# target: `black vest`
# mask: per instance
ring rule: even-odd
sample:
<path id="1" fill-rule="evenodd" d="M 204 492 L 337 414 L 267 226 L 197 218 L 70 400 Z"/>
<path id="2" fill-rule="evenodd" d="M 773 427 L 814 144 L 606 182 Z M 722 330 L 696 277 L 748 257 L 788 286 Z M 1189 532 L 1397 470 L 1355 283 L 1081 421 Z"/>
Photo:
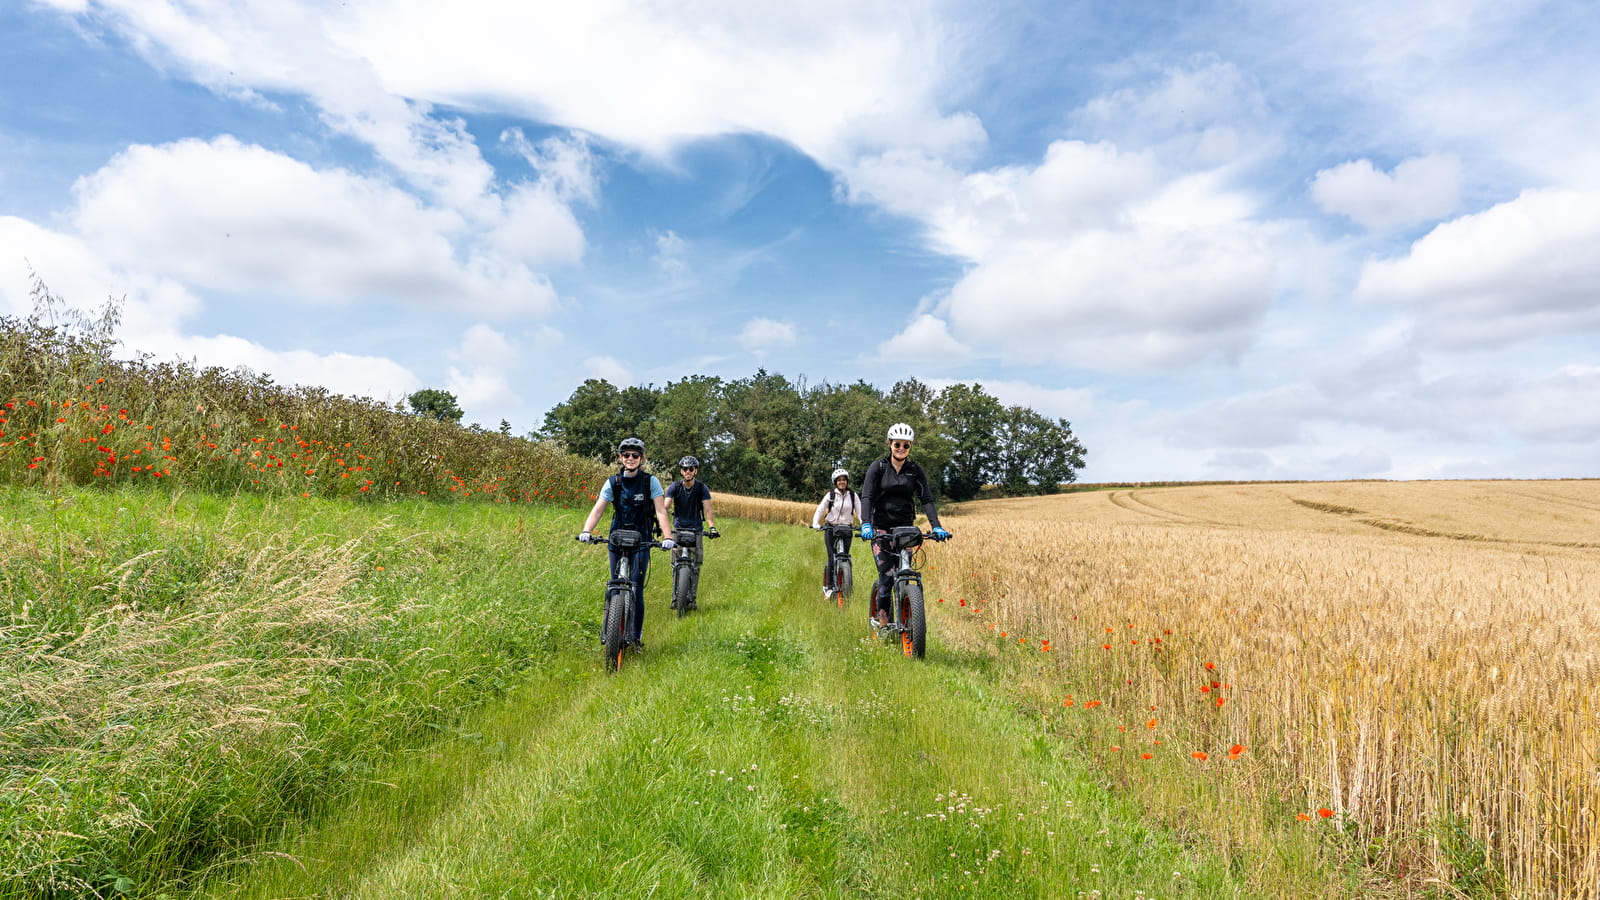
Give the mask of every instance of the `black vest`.
<path id="1" fill-rule="evenodd" d="M 610 525 L 610 531 L 625 529 L 635 530 L 646 536 L 652 535 L 655 524 L 653 500 L 650 496 L 650 482 L 652 477 L 641 468 L 638 474 L 629 479 L 619 472 L 610 479 L 614 510 Z"/>

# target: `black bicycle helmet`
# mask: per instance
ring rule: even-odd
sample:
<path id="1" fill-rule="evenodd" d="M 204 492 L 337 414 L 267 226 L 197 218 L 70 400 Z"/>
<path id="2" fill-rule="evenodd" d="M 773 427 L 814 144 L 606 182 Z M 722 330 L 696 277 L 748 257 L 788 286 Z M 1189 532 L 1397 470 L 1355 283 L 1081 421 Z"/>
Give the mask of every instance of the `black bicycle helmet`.
<path id="1" fill-rule="evenodd" d="M 700 464 L 699 460 L 695 457 L 691 455 L 680 459 L 678 464 L 680 468 L 698 468 Z"/>
<path id="2" fill-rule="evenodd" d="M 636 437 L 630 437 L 621 441 L 618 447 L 618 453 L 631 449 L 639 452 L 643 456 L 645 452 L 645 447 L 643 441 Z"/>

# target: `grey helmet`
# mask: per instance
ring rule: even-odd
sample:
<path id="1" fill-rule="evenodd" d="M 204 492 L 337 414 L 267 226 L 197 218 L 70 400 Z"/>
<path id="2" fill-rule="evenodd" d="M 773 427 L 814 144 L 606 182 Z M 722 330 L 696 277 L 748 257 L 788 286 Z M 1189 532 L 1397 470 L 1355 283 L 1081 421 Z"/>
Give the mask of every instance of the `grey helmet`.
<path id="1" fill-rule="evenodd" d="M 700 464 L 699 460 L 695 457 L 691 455 L 680 459 L 678 464 L 680 468 L 698 468 Z"/>
<path id="2" fill-rule="evenodd" d="M 643 441 L 636 437 L 630 437 L 623 440 L 619 443 L 617 452 L 620 453 L 628 449 L 637 450 L 643 456 L 645 452 L 645 447 Z"/>

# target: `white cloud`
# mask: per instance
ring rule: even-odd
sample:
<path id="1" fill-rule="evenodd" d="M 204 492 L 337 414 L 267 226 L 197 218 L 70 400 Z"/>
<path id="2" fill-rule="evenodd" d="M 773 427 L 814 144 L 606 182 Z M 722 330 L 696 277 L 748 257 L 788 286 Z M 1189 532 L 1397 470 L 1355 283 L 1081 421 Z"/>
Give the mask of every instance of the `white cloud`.
<path id="1" fill-rule="evenodd" d="M 689 281 L 692 275 L 685 257 L 688 247 L 687 242 L 676 232 L 669 230 L 656 235 L 656 252 L 654 259 L 657 266 L 670 283 L 679 284 Z"/>
<path id="2" fill-rule="evenodd" d="M 1454 155 L 1442 154 L 1404 160 L 1390 173 L 1378 172 L 1367 159 L 1350 162 L 1318 172 L 1312 181 L 1311 196 L 1324 211 L 1342 215 L 1371 230 L 1379 230 L 1437 220 L 1453 211 L 1459 202 L 1462 169 L 1460 161 Z"/>
<path id="3" fill-rule="evenodd" d="M 1366 263 L 1354 294 L 1358 300 L 1415 305 L 1424 310 L 1423 334 L 1441 343 L 1457 345 L 1497 344 L 1534 336 L 1600 328 L 1600 222 L 1600 192 L 1547 189 L 1526 191 L 1514 200 L 1441 224 L 1413 244 L 1406 256 Z"/>
<path id="4" fill-rule="evenodd" d="M 1259 85 L 1234 63 L 1200 57 L 1182 65 L 1166 65 L 1157 71 L 1149 85 L 1120 88 L 1092 99 L 1073 114 L 1074 124 L 1081 130 L 1103 136 L 1125 146 L 1154 148 L 1164 156 L 1183 158 L 1197 168 L 1235 164 L 1243 158 L 1259 158 L 1275 145 L 1269 124 L 1271 116 Z"/>
<path id="5" fill-rule="evenodd" d="M 798 338 L 794 324 L 763 318 L 754 318 L 747 322 L 738 336 L 739 343 L 748 350 L 759 354 L 773 348 L 793 346 Z"/>
<path id="6" fill-rule="evenodd" d="M 948 339 L 979 353 L 1020 360 L 1125 372 L 1171 368 L 1208 360 L 1232 360 L 1249 344 L 1276 291 L 1277 255 L 1284 226 L 1258 221 L 1258 201 L 1231 187 L 1233 176 L 1225 169 L 1194 168 L 1188 156 L 1169 162 L 1166 150 L 1126 151 L 1112 144 L 1062 140 L 1051 143 L 1037 166 L 1016 165 L 965 174 L 924 154 L 898 152 L 867 159 L 847 173 L 853 199 L 872 201 L 926 223 L 932 245 L 975 262 L 936 310 L 946 325 Z M 901 338 L 939 339 L 938 324 L 921 320 Z M 1177 100 L 1152 101 L 1166 109 Z M 1124 95 L 1113 105 L 1136 103 Z"/>
<path id="7" fill-rule="evenodd" d="M 219 92 L 290 91 L 312 97 L 330 125 L 366 141 L 415 183 L 458 208 L 481 196 L 491 176 L 461 124 L 431 116 L 433 103 L 500 110 L 574 128 L 658 153 L 688 139 L 745 131 L 772 135 L 833 166 L 862 148 L 909 144 L 942 153 L 965 153 L 985 139 L 974 116 L 938 110 L 936 95 L 960 57 L 965 30 L 944 17 L 954 4 L 896 5 L 830 0 L 804 5 L 724 1 L 674 5 L 632 0 L 579 4 L 506 4 L 497 0 L 463 0 L 446 8 L 427 0 L 377 0 L 333 9 L 295 0 L 263 4 L 152 4 L 136 0 L 100 0 L 73 11 L 88 22 L 109 21 L 163 68 L 178 69 Z"/>
<path id="8" fill-rule="evenodd" d="M 487 324 L 480 323 L 471 327 L 463 334 L 460 346 L 452 355 L 457 359 L 478 367 L 506 368 L 515 364 L 519 357 L 519 352 L 509 339 Z"/>
<path id="9" fill-rule="evenodd" d="M 113 264 L 145 269 L 198 287 L 340 301 L 376 296 L 495 314 L 549 310 L 556 296 L 548 281 L 519 262 L 479 250 L 460 260 L 452 241 L 464 232 L 465 222 L 452 212 L 422 206 L 413 196 L 385 182 L 342 170 L 320 171 L 288 157 L 226 137 L 207 142 L 191 139 L 156 147 L 135 144 L 99 171 L 76 182 L 73 224 L 86 241 Z"/>
<path id="10" fill-rule="evenodd" d="M 506 257 L 535 266 L 553 264 L 576 264 L 581 261 L 586 248 L 585 235 L 570 206 L 552 191 L 538 184 L 522 184 L 513 188 L 504 201 L 504 216 L 488 235 L 487 243 Z"/>
<path id="11" fill-rule="evenodd" d="M 482 419 L 481 411 L 487 408 L 497 408 L 521 405 L 520 400 L 505 371 L 485 367 L 462 370 L 452 366 L 447 369 L 446 383 L 448 391 L 457 397 L 461 406 L 468 416 L 475 420 Z"/>
<path id="12" fill-rule="evenodd" d="M 202 336 L 184 334 L 185 322 L 201 309 L 201 301 L 174 281 L 131 269 L 108 265 L 100 254 L 73 236 L 49 231 L 14 217 L 0 217 L 0 244 L 9 251 L 0 256 L 0 313 L 23 316 L 32 310 L 28 264 L 53 294 L 75 309 L 91 311 L 111 297 L 122 301 L 123 321 L 118 333 L 126 354 L 147 353 L 159 360 L 188 359 L 202 366 L 245 367 L 270 375 L 281 384 L 321 385 L 335 392 L 393 400 L 421 387 L 411 370 L 387 358 L 343 353 L 319 354 L 310 351 L 272 349 L 252 340 L 225 334 Z"/>
<path id="13" fill-rule="evenodd" d="M 963 359 L 969 355 L 968 349 L 951 336 L 946 322 L 932 315 L 924 314 L 919 316 L 902 332 L 879 345 L 879 353 L 882 358 L 893 361 L 918 361 L 930 364 Z"/>
<path id="14" fill-rule="evenodd" d="M 636 377 L 630 368 L 613 356 L 591 356 L 583 361 L 583 366 L 587 378 L 603 379 L 618 387 L 625 387 L 634 384 Z"/>
<path id="15" fill-rule="evenodd" d="M 0 313 L 23 316 L 31 311 L 29 265 L 50 291 L 76 310 L 91 311 L 111 299 L 124 299 L 121 334 L 134 347 L 146 335 L 172 333 L 203 306 L 201 300 L 183 286 L 171 280 L 110 266 L 101 256 L 74 236 L 48 230 L 20 218 L 0 216 L 0 246 L 7 250 L 0 254 Z"/>
<path id="16" fill-rule="evenodd" d="M 388 402 L 400 399 L 423 386 L 420 381 L 407 367 L 386 358 L 341 353 L 319 354 L 304 350 L 274 350 L 247 339 L 229 335 L 205 337 L 171 334 L 164 336 L 146 336 L 136 348 L 160 358 L 192 359 L 202 366 L 243 367 L 270 375 L 279 383 L 321 386 L 337 393 L 371 397 Z"/>
<path id="17" fill-rule="evenodd" d="M 1123 372 L 1176 367 L 1210 359 L 1231 359 L 1249 343 L 1255 325 L 1272 301 L 1274 285 L 1271 233 L 1241 222 L 1229 228 L 1164 229 L 1145 227 L 1085 232 L 1050 242 L 1018 242 L 982 261 L 953 288 L 945 307 L 954 334 L 969 345 L 1018 359 Z"/>
<path id="18" fill-rule="evenodd" d="M 511 381 L 511 372 L 520 360 L 521 355 L 517 347 L 505 336 L 486 324 L 480 323 L 469 328 L 463 333 L 460 345 L 448 355 L 462 363 L 461 367 L 451 366 L 447 372 L 447 389 L 455 394 L 470 418 L 482 419 L 481 410 L 522 406 L 522 401 Z"/>

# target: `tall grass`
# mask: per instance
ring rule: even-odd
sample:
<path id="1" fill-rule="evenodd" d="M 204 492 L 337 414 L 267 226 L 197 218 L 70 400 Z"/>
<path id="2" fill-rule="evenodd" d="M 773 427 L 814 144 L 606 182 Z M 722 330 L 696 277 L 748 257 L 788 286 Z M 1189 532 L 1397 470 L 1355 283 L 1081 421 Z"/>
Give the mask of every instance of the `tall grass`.
<path id="1" fill-rule="evenodd" d="M 568 538 L 575 514 L 538 506 L 510 516 L 502 506 L 397 502 L 382 506 L 260 497 L 171 496 L 125 486 L 113 490 L 0 491 L 0 553 L 6 560 L 0 591 L 0 897 L 79 897 L 175 889 L 215 862 L 251 853 L 287 819 L 312 813 L 361 784 L 392 755 L 454 728 L 463 712 L 519 682 L 526 671 L 592 640 L 593 598 L 575 572 L 552 562 L 547 549 Z"/>
<path id="2" fill-rule="evenodd" d="M 523 671 L 588 638 L 592 617 L 572 573 L 543 563 L 540 551 L 576 527 L 558 507 L 587 507 L 605 471 L 563 449 L 413 416 L 371 400 L 276 384 L 263 374 L 117 357 L 115 306 L 93 319 L 74 314 L 36 280 L 34 315 L 0 323 L 0 701 L 0 898 L 106 896 L 183 885 L 217 861 L 250 852 L 287 818 L 324 808 L 398 750 L 452 727 L 464 711 L 518 682 Z M 512 502 L 526 512 L 480 522 L 483 513 Z"/>
<path id="3" fill-rule="evenodd" d="M 1336 834 L 1405 891 L 1452 891 L 1454 895 L 1591 897 L 1600 892 L 1600 775 L 1600 652 L 1590 638 L 1600 632 L 1600 562 L 1579 548 L 1506 547 L 1442 538 L 1280 532 L 1275 518 L 1254 528 L 1175 520 L 1161 525 L 1110 525 L 1031 518 L 1012 512 L 962 516 L 952 527 L 959 539 L 940 551 L 939 572 L 962 585 L 955 600 L 972 624 L 969 640 L 991 641 L 999 630 L 1050 674 L 1046 683 L 1087 751 L 1117 772 L 1164 764 L 1181 777 L 1167 786 L 1168 811 L 1192 805 L 1183 780 L 1221 782 L 1236 814 L 1193 823 L 1224 841 L 1271 843 L 1273 824 L 1254 825 L 1255 813 Z M 1184 508 L 1166 493 L 1167 508 Z"/>
<path id="4" fill-rule="evenodd" d="M 557 444 L 534 442 L 408 414 L 377 401 L 332 394 L 321 388 L 281 385 L 265 374 L 141 358 L 117 359 L 114 306 L 95 320 L 72 314 L 41 282 L 34 285 L 35 314 L 25 318 L 0 318 L 0 483 L 52 487 L 70 484 L 157 482 L 201 490 L 357 498 L 416 497 L 583 505 L 592 500 L 605 473 L 601 466 L 568 454 Z"/>

